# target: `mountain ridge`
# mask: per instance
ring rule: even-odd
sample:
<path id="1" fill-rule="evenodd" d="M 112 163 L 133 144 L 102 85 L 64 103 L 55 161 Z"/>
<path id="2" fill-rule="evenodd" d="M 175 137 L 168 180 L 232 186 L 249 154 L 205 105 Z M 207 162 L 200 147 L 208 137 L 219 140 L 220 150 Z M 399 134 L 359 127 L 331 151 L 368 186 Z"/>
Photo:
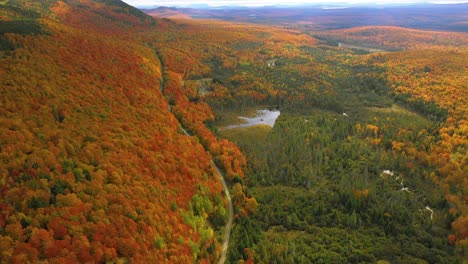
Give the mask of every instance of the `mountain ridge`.
<path id="1" fill-rule="evenodd" d="M 220 246 L 214 236 L 214 226 L 192 208 L 201 203 L 210 205 L 204 211 L 211 219 L 218 218 L 217 225 L 223 226 L 225 214 L 220 208 L 225 206 L 220 182 L 216 179 L 210 156 L 195 139 L 179 133 L 179 123 L 168 110 L 168 103 L 159 89 L 162 74 L 161 64 L 151 48 L 143 46 L 132 31 L 145 30 L 155 22 L 142 13 L 136 17 L 127 5 L 117 1 L 87 1 L 76 2 L 47 1 L 48 7 L 32 3 L 31 9 L 37 11 L 37 22 L 48 34 L 23 34 L 15 28 L 2 36 L 13 46 L 2 53 L 0 70 L 2 74 L 1 89 L 2 99 L 1 110 L 2 158 L 4 162 L 1 168 L 1 259 L 13 262 L 41 261 L 98 262 L 131 260 L 139 262 L 161 262 L 168 259 L 175 262 L 191 262 L 195 259 L 207 261 L 216 259 Z M 16 12 L 7 11 L 8 21 L 21 21 Z M 27 1 L 14 3 L 28 6 Z M 211 254 L 207 256 L 207 248 L 211 248 Z"/>

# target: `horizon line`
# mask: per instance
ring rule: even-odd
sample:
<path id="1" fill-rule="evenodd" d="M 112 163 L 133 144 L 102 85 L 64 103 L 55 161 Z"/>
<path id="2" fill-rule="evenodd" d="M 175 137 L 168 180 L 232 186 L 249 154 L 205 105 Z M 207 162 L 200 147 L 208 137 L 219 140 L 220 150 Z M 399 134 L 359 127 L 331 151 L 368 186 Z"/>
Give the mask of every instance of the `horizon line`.
<path id="1" fill-rule="evenodd" d="M 241 1 L 237 2 L 211 1 L 197 2 L 199 1 L 191 1 L 188 3 L 184 1 L 156 1 L 161 3 L 157 3 L 150 0 L 145 3 L 140 3 L 145 1 L 123 0 L 122 1 L 137 8 L 154 7 L 199 7 L 208 8 L 231 7 L 243 7 L 247 8 L 258 7 L 289 7 L 312 6 L 324 7 L 331 6 L 360 7 L 369 6 L 396 6 L 419 5 L 459 5 L 468 4 L 468 0 L 460 1 L 455 0 L 449 1 L 429 1 L 407 0 L 394 1 L 388 0 L 377 2 L 370 0 L 358 1 L 360 0 L 350 1 L 339 1 L 317 2 L 307 2 L 301 1 L 290 3 L 277 3 L 279 2 L 269 3 L 261 1 L 258 3 L 248 3 Z M 136 3 L 132 4 L 135 1 Z"/>

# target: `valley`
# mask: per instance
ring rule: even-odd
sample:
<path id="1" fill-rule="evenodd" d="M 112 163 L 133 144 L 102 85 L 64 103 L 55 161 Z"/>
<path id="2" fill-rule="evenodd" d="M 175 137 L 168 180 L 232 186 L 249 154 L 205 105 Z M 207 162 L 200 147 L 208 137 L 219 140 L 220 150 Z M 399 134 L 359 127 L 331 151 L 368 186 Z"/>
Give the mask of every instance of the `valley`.
<path id="1" fill-rule="evenodd" d="M 467 88 L 468 35 L 464 26 L 466 4 L 440 6 L 422 5 L 378 9 L 353 7 L 340 9 L 278 7 L 198 9 L 178 8 L 137 9 L 118 0 L 42 1 L 11 0 L 0 3 L 0 260 L 9 263 L 410 263 L 464 263 L 468 250 L 466 187 L 468 141 Z"/>

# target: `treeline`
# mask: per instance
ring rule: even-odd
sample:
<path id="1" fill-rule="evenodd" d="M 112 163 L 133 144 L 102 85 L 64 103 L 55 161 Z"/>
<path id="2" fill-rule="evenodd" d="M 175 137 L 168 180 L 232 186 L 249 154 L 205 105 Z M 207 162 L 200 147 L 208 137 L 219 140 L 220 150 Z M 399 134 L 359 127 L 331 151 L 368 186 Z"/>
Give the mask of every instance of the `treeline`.
<path id="1" fill-rule="evenodd" d="M 443 122 L 447 119 L 448 115 L 447 109 L 443 109 L 436 103 L 432 101 L 425 101 L 422 99 L 412 98 L 410 94 L 396 94 L 395 97 L 395 101 L 399 102 L 408 108 L 427 117 L 432 120 L 439 122 Z"/>

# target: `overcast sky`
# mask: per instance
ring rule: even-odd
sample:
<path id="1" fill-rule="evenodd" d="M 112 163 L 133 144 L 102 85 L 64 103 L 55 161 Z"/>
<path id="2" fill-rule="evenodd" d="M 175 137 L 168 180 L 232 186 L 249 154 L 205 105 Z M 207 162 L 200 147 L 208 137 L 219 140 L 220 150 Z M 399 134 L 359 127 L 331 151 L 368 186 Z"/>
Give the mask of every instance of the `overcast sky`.
<path id="1" fill-rule="evenodd" d="M 468 0 L 293 0 L 289 1 L 283 0 L 207 0 L 203 1 L 197 0 L 122 0 L 125 2 L 136 7 L 155 6 L 168 6 L 175 7 L 187 6 L 195 4 L 206 4 L 212 6 L 227 6 L 231 5 L 250 6 L 282 5 L 295 5 L 311 3 L 337 3 L 335 4 L 344 3 L 358 4 L 360 3 L 369 4 L 382 3 L 380 4 L 391 3 L 405 3 L 428 2 L 443 4 L 454 3 L 467 3 Z"/>

